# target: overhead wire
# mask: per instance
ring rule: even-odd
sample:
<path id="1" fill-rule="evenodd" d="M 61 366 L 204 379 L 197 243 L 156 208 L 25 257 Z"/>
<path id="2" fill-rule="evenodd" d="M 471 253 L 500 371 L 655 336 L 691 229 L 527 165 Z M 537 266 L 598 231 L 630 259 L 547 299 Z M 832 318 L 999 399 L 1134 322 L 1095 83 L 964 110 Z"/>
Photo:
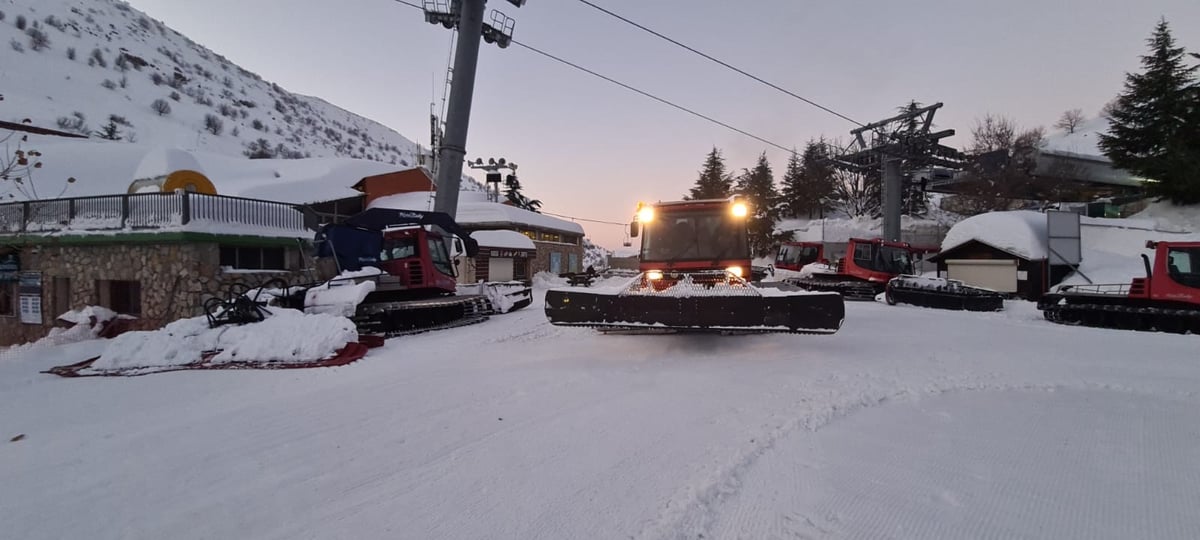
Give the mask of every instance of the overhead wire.
<path id="1" fill-rule="evenodd" d="M 557 56 L 516 40 L 512 40 L 512 44 L 521 46 L 531 51 L 624 88 L 664 104 L 695 116 L 768 145 L 787 152 L 792 152 L 792 149 L 746 131 L 696 111 L 627 84 Z"/>
<path id="2" fill-rule="evenodd" d="M 514 39 L 510 42 L 538 54 L 594 76 L 626 89 L 702 119 L 786 152 L 792 152 L 794 149 L 769 140 L 716 119 L 712 117 L 635 87 L 577 64 Z M 398 3 L 411 7 L 424 10 L 423 7 L 404 0 L 392 0 Z"/>
<path id="3" fill-rule="evenodd" d="M 682 48 L 740 74 L 828 113 L 859 126 L 865 125 L 843 114 L 768 81 L 683 43 L 625 17 L 600 6 L 588 0 L 578 0 L 578 1 L 599 11 Z"/>

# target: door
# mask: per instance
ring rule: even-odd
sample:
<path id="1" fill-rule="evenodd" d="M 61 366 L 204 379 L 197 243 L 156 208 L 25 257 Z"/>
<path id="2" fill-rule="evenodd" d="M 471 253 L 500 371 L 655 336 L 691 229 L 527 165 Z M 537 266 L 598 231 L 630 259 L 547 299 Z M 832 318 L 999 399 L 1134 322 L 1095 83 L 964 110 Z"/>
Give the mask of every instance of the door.
<path id="1" fill-rule="evenodd" d="M 506 281 L 510 281 L 514 279 L 514 262 L 512 258 L 502 258 L 494 257 L 489 259 L 488 276 L 488 280 L 497 282 Z"/>
<path id="2" fill-rule="evenodd" d="M 1018 292 L 1017 260 L 947 260 L 948 277 L 962 282 L 968 285 L 990 289 L 1000 292 L 1013 293 Z"/>

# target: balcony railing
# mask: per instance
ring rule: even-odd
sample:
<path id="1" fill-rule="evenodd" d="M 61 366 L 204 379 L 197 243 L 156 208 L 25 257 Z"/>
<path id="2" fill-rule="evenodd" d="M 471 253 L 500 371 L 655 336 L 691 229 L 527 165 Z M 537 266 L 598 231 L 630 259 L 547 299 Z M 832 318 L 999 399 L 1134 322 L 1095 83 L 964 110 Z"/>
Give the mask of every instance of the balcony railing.
<path id="1" fill-rule="evenodd" d="M 147 193 L 26 201 L 0 204 L 0 234 L 42 233 L 78 231 L 132 231 L 163 230 L 241 232 L 245 234 L 291 232 L 306 235 L 316 229 L 317 215 L 305 206 L 271 201 L 180 191 L 172 193 Z"/>

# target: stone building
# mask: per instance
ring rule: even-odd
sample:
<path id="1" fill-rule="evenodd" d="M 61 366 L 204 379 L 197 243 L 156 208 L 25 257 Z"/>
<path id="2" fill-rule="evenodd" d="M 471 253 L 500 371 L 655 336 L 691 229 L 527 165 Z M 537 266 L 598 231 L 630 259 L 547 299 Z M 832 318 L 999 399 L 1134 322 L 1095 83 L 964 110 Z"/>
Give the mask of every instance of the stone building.
<path id="1" fill-rule="evenodd" d="M 0 204 L 0 346 L 35 340 L 47 334 L 61 313 L 91 305 L 101 306 L 135 317 L 134 329 L 153 329 L 180 318 L 202 315 L 204 302 L 210 297 L 226 297 L 232 284 L 254 287 L 274 278 L 284 278 L 290 283 L 315 281 L 309 246 L 312 236 L 303 211 L 286 204 L 180 191 L 175 193 L 154 193 L 35 201 Z"/>

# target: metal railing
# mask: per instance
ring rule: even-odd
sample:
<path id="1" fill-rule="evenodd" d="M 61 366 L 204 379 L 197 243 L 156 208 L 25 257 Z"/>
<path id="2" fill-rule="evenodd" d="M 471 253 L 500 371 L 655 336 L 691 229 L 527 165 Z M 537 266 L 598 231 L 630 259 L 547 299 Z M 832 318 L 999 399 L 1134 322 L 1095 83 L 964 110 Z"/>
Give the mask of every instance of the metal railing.
<path id="1" fill-rule="evenodd" d="M 172 193 L 144 193 L 0 203 L 0 234 L 76 231 L 145 230 L 176 228 L 202 228 L 206 225 L 227 225 L 301 231 L 314 231 L 318 221 L 317 215 L 306 206 L 272 201 L 180 191 Z"/>

